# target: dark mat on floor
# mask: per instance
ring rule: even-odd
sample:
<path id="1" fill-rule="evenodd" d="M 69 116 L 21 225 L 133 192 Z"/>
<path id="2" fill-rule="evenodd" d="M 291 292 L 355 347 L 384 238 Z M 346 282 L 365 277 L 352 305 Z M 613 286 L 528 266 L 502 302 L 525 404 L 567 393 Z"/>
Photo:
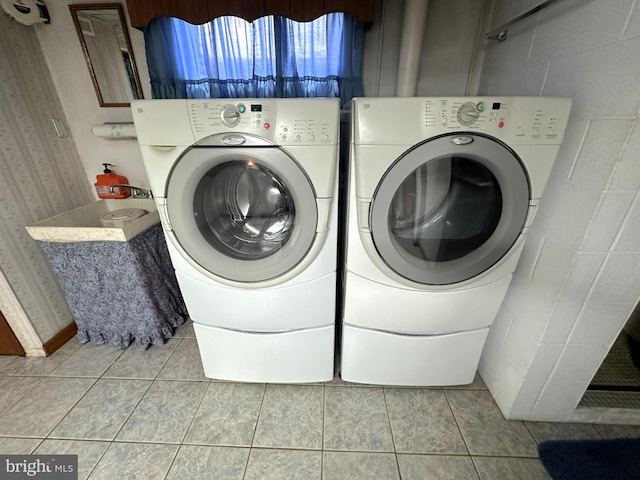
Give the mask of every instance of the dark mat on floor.
<path id="1" fill-rule="evenodd" d="M 539 450 L 540 459 L 550 475 L 555 480 L 628 480 L 640 478 L 640 439 L 615 439 L 613 440 L 564 441 L 552 441 L 540 443 Z"/>

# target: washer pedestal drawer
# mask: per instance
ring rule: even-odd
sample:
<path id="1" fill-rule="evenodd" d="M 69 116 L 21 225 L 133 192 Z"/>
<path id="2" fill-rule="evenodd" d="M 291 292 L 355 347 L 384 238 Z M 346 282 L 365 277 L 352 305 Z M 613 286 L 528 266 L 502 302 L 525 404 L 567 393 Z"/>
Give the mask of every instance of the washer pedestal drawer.
<path id="1" fill-rule="evenodd" d="M 472 383 L 489 329 L 488 328 L 442 335 L 423 336 L 415 335 L 404 335 L 365 329 L 345 324 L 342 332 L 341 377 L 344 381 L 371 384 L 407 386 L 432 386 L 463 385 Z"/>
<path id="2" fill-rule="evenodd" d="M 296 383 L 319 382 L 332 380 L 334 375 L 334 326 L 274 333 L 257 333 L 232 330 L 204 325 L 194 322 L 194 328 L 202 360 L 205 375 L 209 378 L 245 382 L 272 383 Z"/>

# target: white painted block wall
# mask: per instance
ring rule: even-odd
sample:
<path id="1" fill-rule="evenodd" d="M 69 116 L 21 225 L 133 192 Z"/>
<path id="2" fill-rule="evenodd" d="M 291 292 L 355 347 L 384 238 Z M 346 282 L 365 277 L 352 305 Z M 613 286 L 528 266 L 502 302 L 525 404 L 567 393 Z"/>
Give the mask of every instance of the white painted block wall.
<path id="1" fill-rule="evenodd" d="M 574 103 L 568 131 L 555 168 L 511 286 L 493 327 L 481 359 L 480 372 L 504 415 L 509 418 L 538 420 L 623 421 L 640 424 L 640 413 L 633 418 L 616 411 L 598 414 L 575 409 L 590 381 L 640 297 L 640 15 L 639 0 L 563 0 L 510 29 L 506 42 L 485 41 L 479 53 L 484 55 L 478 93 L 482 95 L 531 95 L 572 97 Z M 492 29 L 541 2 L 530 0 L 490 0 Z"/>

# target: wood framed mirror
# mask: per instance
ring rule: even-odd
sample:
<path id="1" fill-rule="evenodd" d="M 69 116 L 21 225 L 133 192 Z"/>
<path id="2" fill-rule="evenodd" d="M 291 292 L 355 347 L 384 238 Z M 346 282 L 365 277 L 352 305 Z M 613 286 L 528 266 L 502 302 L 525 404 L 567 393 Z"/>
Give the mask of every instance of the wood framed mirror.
<path id="1" fill-rule="evenodd" d="M 81 44 L 87 65 L 96 93 L 100 107 L 129 107 L 132 100 L 143 98 L 142 90 L 122 5 L 118 3 L 103 3 L 101 4 L 79 4 L 69 5 L 70 12 Z"/>

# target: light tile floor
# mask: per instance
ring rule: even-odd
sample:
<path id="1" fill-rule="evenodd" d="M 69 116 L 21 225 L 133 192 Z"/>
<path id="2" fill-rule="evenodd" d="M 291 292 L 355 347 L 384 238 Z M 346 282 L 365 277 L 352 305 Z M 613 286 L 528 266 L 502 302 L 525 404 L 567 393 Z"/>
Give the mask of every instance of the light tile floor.
<path id="1" fill-rule="evenodd" d="M 126 351 L 90 344 L 80 345 L 75 338 L 49 358 L 0 357 L 0 454 L 79 454 L 79 479 L 113 479 L 334 480 L 437 480 L 550 479 L 537 457 L 537 445 L 544 440 L 640 437 L 640 427 L 626 426 L 505 421 L 480 377 L 470 386 L 455 388 L 397 388 L 348 384 L 338 379 L 323 384 L 301 385 L 243 384 L 208 380 L 203 374 L 192 325 L 185 325 L 164 345 L 141 351 L 135 343 Z"/>

